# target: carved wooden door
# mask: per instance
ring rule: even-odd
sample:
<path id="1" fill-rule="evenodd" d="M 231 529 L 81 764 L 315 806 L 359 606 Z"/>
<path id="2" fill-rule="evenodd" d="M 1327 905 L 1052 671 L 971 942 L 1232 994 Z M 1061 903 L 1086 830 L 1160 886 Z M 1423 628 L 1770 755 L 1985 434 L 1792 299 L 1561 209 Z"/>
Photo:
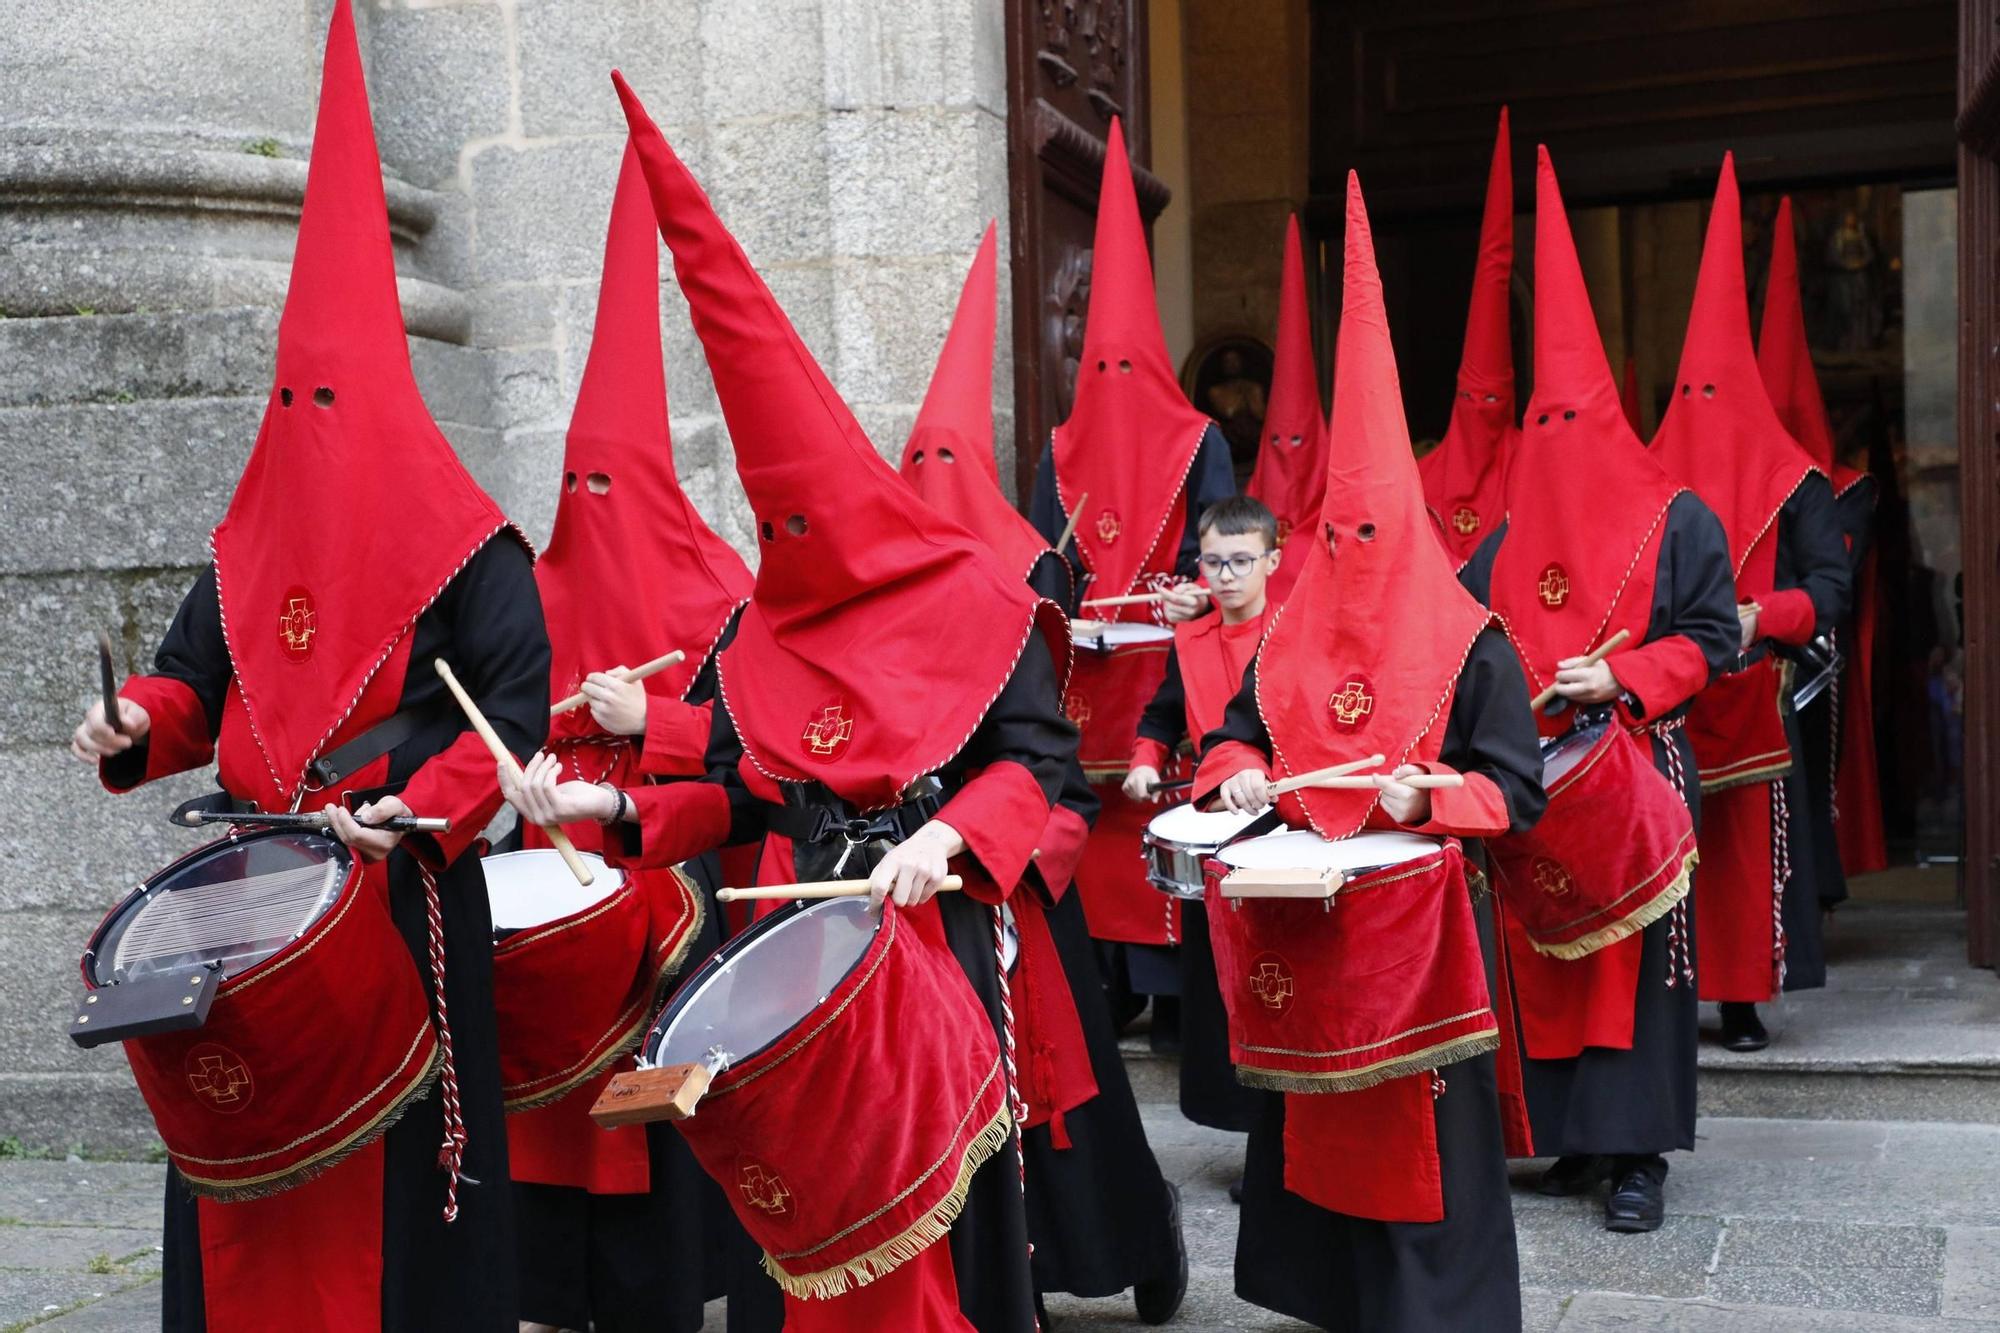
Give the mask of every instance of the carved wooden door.
<path id="1" fill-rule="evenodd" d="M 1144 0 L 1007 0 L 1010 211 L 1017 482 L 1024 504 L 1050 430 L 1068 415 L 1088 298 L 1095 211 L 1111 117 L 1119 116 L 1135 163 L 1150 161 Z M 1168 187 L 1142 168 L 1135 179 L 1140 209 L 1148 224 L 1168 202 Z"/>

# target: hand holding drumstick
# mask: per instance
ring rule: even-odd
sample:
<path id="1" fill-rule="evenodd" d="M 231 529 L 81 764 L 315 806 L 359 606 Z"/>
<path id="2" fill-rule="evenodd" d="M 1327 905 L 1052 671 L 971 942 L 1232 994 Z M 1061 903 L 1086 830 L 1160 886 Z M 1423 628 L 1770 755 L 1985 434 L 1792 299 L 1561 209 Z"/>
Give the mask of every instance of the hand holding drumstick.
<path id="1" fill-rule="evenodd" d="M 1560 659 L 1554 682 L 1531 700 L 1531 711 L 1539 712 L 1555 698 L 1560 697 L 1578 704 L 1597 704 L 1616 699 L 1624 690 L 1605 658 L 1624 643 L 1632 636 L 1629 629 L 1622 628 L 1587 655 Z"/>

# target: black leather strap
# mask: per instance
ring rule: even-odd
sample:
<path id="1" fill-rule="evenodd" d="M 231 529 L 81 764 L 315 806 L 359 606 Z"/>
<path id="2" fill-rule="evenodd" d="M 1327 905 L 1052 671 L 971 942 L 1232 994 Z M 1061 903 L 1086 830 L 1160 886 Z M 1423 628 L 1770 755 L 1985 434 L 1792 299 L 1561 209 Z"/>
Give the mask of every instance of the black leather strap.
<path id="1" fill-rule="evenodd" d="M 319 756 L 308 767 L 313 780 L 321 788 L 331 787 L 395 748 L 434 720 L 438 711 L 435 705 L 401 710 L 340 746 Z"/>

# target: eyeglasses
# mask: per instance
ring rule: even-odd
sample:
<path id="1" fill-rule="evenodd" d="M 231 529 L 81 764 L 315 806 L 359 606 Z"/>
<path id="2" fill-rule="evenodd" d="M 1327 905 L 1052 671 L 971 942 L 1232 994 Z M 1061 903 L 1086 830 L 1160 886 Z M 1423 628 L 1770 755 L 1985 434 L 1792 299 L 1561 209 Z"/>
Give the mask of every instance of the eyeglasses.
<path id="1" fill-rule="evenodd" d="M 1217 577 L 1225 568 L 1233 578 L 1240 579 L 1245 578 L 1269 552 L 1254 555 L 1240 554 L 1227 557 L 1205 554 L 1199 558 L 1200 567 L 1209 577 Z"/>

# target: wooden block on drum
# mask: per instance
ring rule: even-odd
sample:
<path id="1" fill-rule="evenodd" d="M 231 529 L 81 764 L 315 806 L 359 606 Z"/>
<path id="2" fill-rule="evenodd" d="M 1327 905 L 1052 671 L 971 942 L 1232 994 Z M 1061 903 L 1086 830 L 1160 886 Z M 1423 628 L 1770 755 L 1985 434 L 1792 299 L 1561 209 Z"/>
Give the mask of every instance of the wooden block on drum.
<path id="1" fill-rule="evenodd" d="M 1220 880 L 1220 894 L 1227 899 L 1301 899 L 1325 901 L 1332 898 L 1344 882 L 1344 877 L 1339 870 L 1327 868 L 1243 868 L 1232 871 Z"/>
<path id="2" fill-rule="evenodd" d="M 685 1119 L 691 1116 L 713 1077 L 707 1067 L 698 1062 L 625 1071 L 614 1076 L 590 1110 L 590 1117 L 602 1128 L 615 1128 L 623 1125 Z"/>

